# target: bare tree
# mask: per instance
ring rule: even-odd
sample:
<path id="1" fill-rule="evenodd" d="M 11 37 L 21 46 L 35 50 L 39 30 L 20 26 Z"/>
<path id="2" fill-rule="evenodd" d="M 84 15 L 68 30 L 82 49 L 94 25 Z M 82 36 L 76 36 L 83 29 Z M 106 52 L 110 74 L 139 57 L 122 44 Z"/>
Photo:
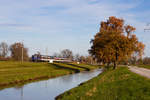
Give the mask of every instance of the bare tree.
<path id="1" fill-rule="evenodd" d="M 148 65 L 150 65 L 150 57 L 145 57 L 143 60 L 143 64 Z"/>
<path id="2" fill-rule="evenodd" d="M 85 63 L 86 59 L 86 57 L 84 56 L 80 56 L 80 61 L 81 63 Z"/>
<path id="3" fill-rule="evenodd" d="M 86 63 L 90 64 L 94 64 L 95 63 L 93 57 L 91 56 L 86 56 L 85 59 Z"/>
<path id="4" fill-rule="evenodd" d="M 72 51 L 68 49 L 65 49 L 61 51 L 61 56 L 65 58 L 68 58 L 72 60 L 73 59 L 73 55 Z"/>
<path id="5" fill-rule="evenodd" d="M 3 42 L 0 44 L 0 56 L 4 58 L 8 55 L 8 51 L 9 51 L 7 43 Z"/>
<path id="6" fill-rule="evenodd" d="M 61 54 L 57 53 L 54 53 L 53 56 L 56 57 L 61 57 Z"/>
<path id="7" fill-rule="evenodd" d="M 25 61 L 29 60 L 28 53 L 28 49 L 24 47 L 25 46 L 21 43 L 15 43 L 10 46 L 11 56 L 14 60 L 21 61 L 22 60 L 22 56 L 24 61 Z"/>
<path id="8" fill-rule="evenodd" d="M 80 56 L 81 55 L 77 54 L 74 56 L 74 60 L 78 62 L 80 61 Z"/>

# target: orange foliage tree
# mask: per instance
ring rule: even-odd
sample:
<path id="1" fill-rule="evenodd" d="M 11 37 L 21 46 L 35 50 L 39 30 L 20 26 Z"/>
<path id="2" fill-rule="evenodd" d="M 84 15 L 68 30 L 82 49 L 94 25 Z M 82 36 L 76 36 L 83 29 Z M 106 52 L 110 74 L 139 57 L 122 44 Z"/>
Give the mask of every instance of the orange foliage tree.
<path id="1" fill-rule="evenodd" d="M 144 52 L 145 45 L 141 42 L 139 42 L 135 34 L 132 33 L 137 29 L 129 25 L 124 25 L 124 20 L 122 19 L 117 18 L 113 16 L 112 16 L 106 21 L 102 21 L 101 24 L 100 31 L 93 37 L 95 38 L 91 40 L 91 44 L 92 44 L 91 48 L 89 51 L 89 52 L 93 57 L 97 59 L 98 62 L 101 62 L 108 65 L 108 67 L 110 63 L 113 63 L 114 65 L 114 70 L 116 67 L 118 62 L 122 60 L 128 59 L 132 56 L 131 55 L 135 53 L 139 55 L 139 57 L 143 57 L 142 56 Z"/>

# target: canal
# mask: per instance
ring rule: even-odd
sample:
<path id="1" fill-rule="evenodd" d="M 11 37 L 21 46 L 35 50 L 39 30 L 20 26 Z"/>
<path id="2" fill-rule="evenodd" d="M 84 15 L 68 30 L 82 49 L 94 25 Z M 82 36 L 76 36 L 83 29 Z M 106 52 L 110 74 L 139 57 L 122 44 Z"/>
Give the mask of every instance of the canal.
<path id="1" fill-rule="evenodd" d="M 54 100 L 56 96 L 57 96 L 62 93 L 77 86 L 81 83 L 89 80 L 101 73 L 103 71 L 100 69 L 98 69 L 96 70 L 84 72 L 68 75 L 63 76 L 55 78 L 50 79 L 48 80 L 40 81 L 32 83 L 30 83 L 20 87 L 14 87 L 1 90 L 0 91 L 0 100 Z"/>

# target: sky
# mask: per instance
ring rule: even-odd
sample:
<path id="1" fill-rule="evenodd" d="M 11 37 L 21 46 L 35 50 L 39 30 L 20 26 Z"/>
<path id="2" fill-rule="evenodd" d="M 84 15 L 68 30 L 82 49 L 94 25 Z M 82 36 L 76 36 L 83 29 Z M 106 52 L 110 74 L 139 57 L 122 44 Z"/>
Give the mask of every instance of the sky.
<path id="1" fill-rule="evenodd" d="M 136 29 L 135 33 L 140 41 L 146 45 L 145 52 L 145 56 L 150 56 L 150 30 L 144 32 L 144 28 L 150 28 L 147 24 L 150 23 L 150 0 L 0 0 L 0 42 L 6 42 L 10 45 L 16 42 L 24 42 L 25 46 L 29 49 L 29 54 L 32 55 L 38 51 L 45 55 L 47 50 L 49 55 L 52 55 L 56 52 L 59 52 L 64 49 L 68 49 L 72 50 L 74 54 L 78 53 L 82 55 L 88 55 L 88 49 L 90 49 L 90 41 L 99 30 L 101 21 L 106 21 L 109 16 L 115 16 L 119 18 L 123 18 L 125 20 L 125 24 L 129 24 L 135 27 Z"/>

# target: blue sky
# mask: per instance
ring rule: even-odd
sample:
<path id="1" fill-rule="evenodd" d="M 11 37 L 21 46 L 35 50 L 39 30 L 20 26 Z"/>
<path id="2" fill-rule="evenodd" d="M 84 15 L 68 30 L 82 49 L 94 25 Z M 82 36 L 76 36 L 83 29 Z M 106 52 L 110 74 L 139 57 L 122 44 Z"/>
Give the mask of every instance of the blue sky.
<path id="1" fill-rule="evenodd" d="M 56 52 L 60 52 L 61 50 L 66 48 L 70 49 L 75 53 L 79 53 L 83 55 L 87 55 L 88 54 L 87 50 L 91 47 L 89 42 L 92 37 L 99 31 L 99 25 L 101 21 L 106 20 L 110 16 L 114 16 L 125 19 L 125 24 L 133 25 L 137 29 L 135 33 L 141 42 L 142 41 L 146 45 L 145 54 L 146 56 L 150 56 L 150 31 L 144 32 L 144 28 L 147 28 L 146 24 L 150 22 L 150 0 L 0 0 L 0 42 L 4 41 L 10 44 L 15 42 L 19 42 L 24 41 L 25 46 L 29 48 L 29 53 L 30 55 L 39 51 L 43 54 L 47 53 L 46 52 L 46 48 L 48 48 L 49 56 Z"/>

